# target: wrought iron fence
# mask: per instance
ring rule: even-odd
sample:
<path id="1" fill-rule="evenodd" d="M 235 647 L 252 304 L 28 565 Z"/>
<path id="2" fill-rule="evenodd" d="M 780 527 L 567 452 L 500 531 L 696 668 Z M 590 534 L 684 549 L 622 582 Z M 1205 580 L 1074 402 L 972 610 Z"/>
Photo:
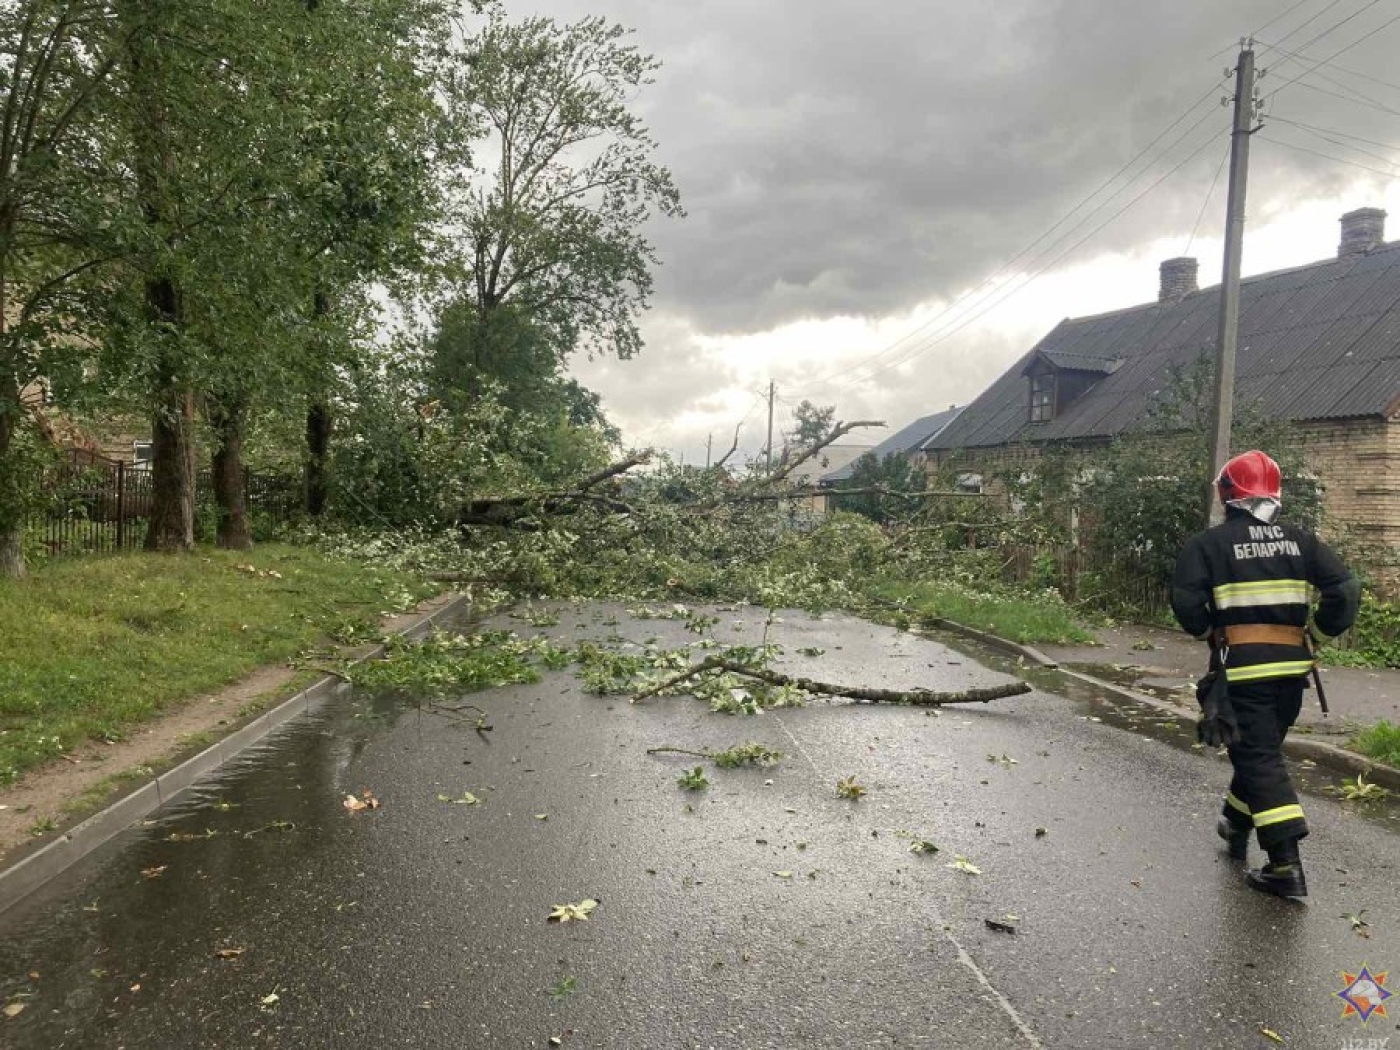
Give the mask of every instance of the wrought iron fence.
<path id="1" fill-rule="evenodd" d="M 43 508 L 34 514 L 27 529 L 30 539 L 50 556 L 113 552 L 139 548 L 144 542 L 152 499 L 152 471 L 84 452 L 71 452 L 45 476 Z M 301 510 L 301 479 L 283 475 L 244 471 L 245 497 L 250 517 L 278 523 L 293 520 Z M 196 474 L 196 506 L 212 514 L 213 492 L 208 470 Z"/>

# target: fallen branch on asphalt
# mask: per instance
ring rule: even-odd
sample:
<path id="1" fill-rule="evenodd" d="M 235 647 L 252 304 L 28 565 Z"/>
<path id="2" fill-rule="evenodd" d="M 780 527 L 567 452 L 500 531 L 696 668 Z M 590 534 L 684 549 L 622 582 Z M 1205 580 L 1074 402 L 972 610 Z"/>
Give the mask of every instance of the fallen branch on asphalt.
<path id="1" fill-rule="evenodd" d="M 926 690 L 894 690 L 833 684 L 785 674 L 718 656 L 713 656 L 633 696 L 630 702 L 634 704 L 667 691 L 684 682 L 711 671 L 720 671 L 753 678 L 775 686 L 789 686 L 811 693 L 845 697 L 864 702 L 919 706 L 941 706 L 950 704 L 985 702 L 1031 692 L 1031 686 L 1023 682 L 951 692 L 941 692 Z"/>

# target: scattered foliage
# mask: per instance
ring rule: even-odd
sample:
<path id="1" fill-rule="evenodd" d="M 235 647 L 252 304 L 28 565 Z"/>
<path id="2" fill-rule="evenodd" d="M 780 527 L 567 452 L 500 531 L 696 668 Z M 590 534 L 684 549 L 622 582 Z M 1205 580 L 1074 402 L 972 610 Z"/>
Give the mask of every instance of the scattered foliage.
<path id="1" fill-rule="evenodd" d="M 600 902 L 594 899 L 585 899 L 578 902 L 561 905 L 556 905 L 549 915 L 546 921 L 561 923 L 572 921 L 587 921 Z"/>
<path id="2" fill-rule="evenodd" d="M 711 783 L 705 774 L 703 767 L 698 766 L 693 769 L 684 771 L 678 778 L 678 783 L 683 789 L 691 791 L 699 791 L 707 789 Z"/>
<path id="3" fill-rule="evenodd" d="M 836 792 L 838 797 L 855 801 L 867 794 L 867 789 L 858 783 L 854 775 L 850 775 L 838 780 L 836 784 Z"/>
<path id="4" fill-rule="evenodd" d="M 1364 773 L 1358 773 L 1355 778 L 1344 778 L 1338 792 L 1344 801 L 1363 802 L 1378 801 L 1389 797 L 1391 792 L 1383 786 L 1367 781 Z"/>

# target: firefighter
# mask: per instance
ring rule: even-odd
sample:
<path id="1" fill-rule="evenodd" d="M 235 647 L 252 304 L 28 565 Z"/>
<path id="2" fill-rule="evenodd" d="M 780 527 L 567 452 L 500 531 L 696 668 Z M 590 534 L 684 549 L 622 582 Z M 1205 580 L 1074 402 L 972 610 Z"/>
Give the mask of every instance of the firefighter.
<path id="1" fill-rule="evenodd" d="M 1349 629 L 1358 612 L 1360 588 L 1336 553 L 1310 532 L 1277 520 L 1281 509 L 1281 471 L 1275 460 L 1254 449 L 1229 459 L 1216 480 L 1217 493 L 1225 509 L 1225 521 L 1190 538 L 1179 555 L 1172 585 L 1171 606 L 1183 630 L 1212 645 L 1211 669 L 1197 692 L 1204 710 L 1199 729 L 1204 743 L 1226 746 L 1234 773 L 1216 828 L 1232 860 L 1244 863 L 1252 830 L 1269 862 L 1244 873 L 1250 886 L 1283 897 L 1305 897 L 1307 890 L 1298 845 L 1309 829 L 1282 757 L 1283 739 L 1299 715 L 1307 676 L 1315 668 L 1314 648 Z"/>

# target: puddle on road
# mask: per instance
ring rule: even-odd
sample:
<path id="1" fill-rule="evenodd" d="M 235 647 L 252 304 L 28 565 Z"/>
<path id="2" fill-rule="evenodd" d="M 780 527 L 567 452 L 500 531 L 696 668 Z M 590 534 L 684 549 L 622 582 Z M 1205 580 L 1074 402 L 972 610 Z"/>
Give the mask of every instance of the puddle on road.
<path id="1" fill-rule="evenodd" d="M 920 631 L 926 637 L 965 654 L 992 669 L 1022 677 L 1039 690 L 1059 695 L 1075 702 L 1088 717 L 1140 735 L 1146 735 L 1182 750 L 1198 751 L 1195 706 L 1182 707 L 1178 716 L 1117 696 L 1055 670 L 1029 666 L 1003 652 L 958 635 Z M 1346 775 L 1310 761 L 1302 761 L 1289 757 L 1288 762 L 1291 779 L 1300 791 L 1340 802 Z M 1346 804 L 1349 812 L 1391 831 L 1400 830 L 1400 797 L 1381 800 Z M 1140 692 L 1150 692 L 1139 687 L 1135 675 L 1131 681 L 1121 682 Z M 1158 696 L 1173 704 L 1180 694 L 1162 696 Z M 1120 677 L 1128 672 L 1119 668 Z"/>

